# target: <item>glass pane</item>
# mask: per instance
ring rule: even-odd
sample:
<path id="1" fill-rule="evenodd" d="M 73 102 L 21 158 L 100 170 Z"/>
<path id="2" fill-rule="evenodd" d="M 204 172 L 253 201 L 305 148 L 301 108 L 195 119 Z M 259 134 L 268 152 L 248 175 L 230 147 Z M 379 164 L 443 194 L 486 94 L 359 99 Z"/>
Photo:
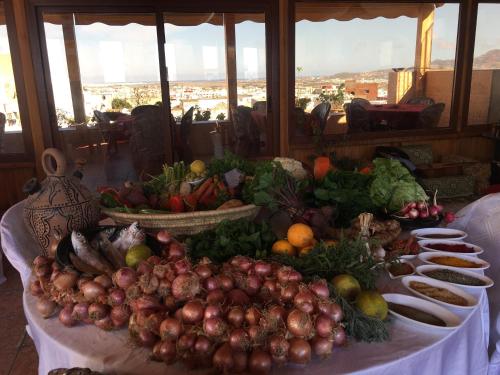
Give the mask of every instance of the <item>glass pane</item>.
<path id="1" fill-rule="evenodd" d="M 449 126 L 458 15 L 458 4 L 406 3 L 353 3 L 297 2 L 296 6 L 295 93 L 296 99 L 295 128 L 291 133 L 297 135 L 309 135 L 322 129 L 324 134 L 340 134 L 395 130 L 424 129 Z"/>
<path id="2" fill-rule="evenodd" d="M 153 173 L 159 173 L 167 148 L 162 135 L 167 126 L 161 122 L 161 96 L 155 16 L 151 14 L 80 14 L 44 14 L 46 42 L 60 143 L 69 162 L 85 159 L 84 180 L 89 186 L 110 185 L 118 186 L 126 180 L 135 180 Z"/>
<path id="3" fill-rule="evenodd" d="M 500 4 L 478 4 L 478 11 L 472 77 L 469 106 L 468 123 L 470 125 L 492 124 L 500 122 L 500 51 L 498 47 L 500 39 L 500 27 L 498 23 L 498 17 L 500 17 Z"/>
<path id="4" fill-rule="evenodd" d="M 4 14 L 4 4 L 0 0 L 0 153 L 24 153 L 24 143 L 22 133 L 22 121 L 19 109 L 18 100 L 12 65 L 12 61 L 11 57 L 6 24 Z"/>

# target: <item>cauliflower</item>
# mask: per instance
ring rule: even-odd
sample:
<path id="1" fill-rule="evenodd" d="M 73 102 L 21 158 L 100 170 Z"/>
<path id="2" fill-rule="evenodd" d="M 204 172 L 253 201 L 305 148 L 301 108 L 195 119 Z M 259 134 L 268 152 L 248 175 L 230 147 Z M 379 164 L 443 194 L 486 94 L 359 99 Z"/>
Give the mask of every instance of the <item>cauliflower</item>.
<path id="1" fill-rule="evenodd" d="M 299 161 L 291 158 L 277 157 L 272 161 L 278 162 L 281 164 L 284 169 L 292 175 L 295 179 L 300 180 L 304 179 L 306 178 L 308 173 L 307 172 L 303 167 L 302 163 Z"/>

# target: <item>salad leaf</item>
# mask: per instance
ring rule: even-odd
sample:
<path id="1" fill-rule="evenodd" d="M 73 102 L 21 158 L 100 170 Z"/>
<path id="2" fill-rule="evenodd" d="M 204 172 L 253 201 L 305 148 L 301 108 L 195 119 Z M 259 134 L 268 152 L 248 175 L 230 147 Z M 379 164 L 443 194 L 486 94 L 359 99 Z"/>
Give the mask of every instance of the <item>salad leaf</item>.
<path id="1" fill-rule="evenodd" d="M 369 194 L 374 204 L 378 207 L 385 208 L 390 212 L 398 212 L 406 203 L 416 201 L 427 201 L 429 198 L 421 186 L 417 183 L 415 179 L 405 167 L 399 161 L 392 159 L 378 158 L 373 161 L 374 167 L 373 173 L 374 179 L 371 185 Z"/>

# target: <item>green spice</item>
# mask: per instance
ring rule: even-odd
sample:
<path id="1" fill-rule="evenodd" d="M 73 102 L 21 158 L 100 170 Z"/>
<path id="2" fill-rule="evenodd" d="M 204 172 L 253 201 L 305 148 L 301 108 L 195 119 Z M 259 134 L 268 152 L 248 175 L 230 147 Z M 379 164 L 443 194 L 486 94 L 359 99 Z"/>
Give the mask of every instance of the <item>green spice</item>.
<path id="1" fill-rule="evenodd" d="M 433 270 L 422 273 L 427 276 L 439 280 L 452 283 L 464 285 L 475 286 L 483 286 L 487 284 L 485 282 L 477 278 L 470 276 L 454 271 L 446 269 L 440 270 Z"/>

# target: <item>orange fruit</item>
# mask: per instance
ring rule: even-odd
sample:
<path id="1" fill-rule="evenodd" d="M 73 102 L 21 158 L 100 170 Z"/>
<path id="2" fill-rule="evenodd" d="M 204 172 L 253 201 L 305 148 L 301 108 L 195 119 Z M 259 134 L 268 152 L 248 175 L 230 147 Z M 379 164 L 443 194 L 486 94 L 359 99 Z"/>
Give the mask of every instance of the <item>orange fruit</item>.
<path id="1" fill-rule="evenodd" d="M 295 256 L 296 254 L 296 250 L 293 245 L 292 245 L 286 240 L 278 240 L 273 244 L 272 248 L 272 252 L 276 254 L 282 254 L 291 256 Z"/>
<path id="2" fill-rule="evenodd" d="M 305 256 L 311 252 L 313 250 L 314 246 L 312 244 L 311 246 L 307 246 L 303 248 L 300 249 L 298 253 L 299 257 L 301 257 Z"/>
<path id="3" fill-rule="evenodd" d="M 311 245 L 314 239 L 314 235 L 312 229 L 308 225 L 300 223 L 296 223 L 289 227 L 287 234 L 287 239 L 289 243 L 298 248 L 302 248 Z"/>

